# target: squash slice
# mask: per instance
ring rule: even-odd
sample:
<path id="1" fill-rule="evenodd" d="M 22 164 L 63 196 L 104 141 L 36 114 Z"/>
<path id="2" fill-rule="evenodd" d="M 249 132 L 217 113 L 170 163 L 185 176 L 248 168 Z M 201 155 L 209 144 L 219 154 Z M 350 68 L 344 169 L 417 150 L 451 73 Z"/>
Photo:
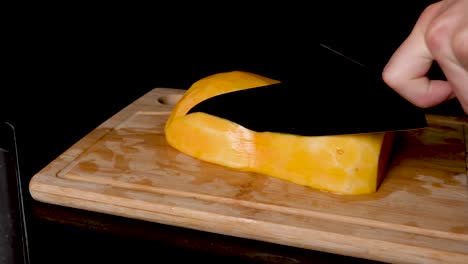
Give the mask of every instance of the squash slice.
<path id="1" fill-rule="evenodd" d="M 199 112 L 186 114 L 193 106 L 206 99 L 227 92 L 258 87 L 279 82 L 279 81 L 248 72 L 238 71 L 233 71 L 214 74 L 199 80 L 189 88 L 175 106 L 165 126 L 165 135 L 169 145 L 183 153 L 201 160 L 234 169 L 253 172 L 274 177 L 297 184 L 328 192 L 351 195 L 366 194 L 376 192 L 385 174 L 386 165 L 388 161 L 394 133 L 386 132 L 363 134 L 323 136 L 308 136 L 271 132 L 258 132 L 250 130 L 229 120 Z"/>

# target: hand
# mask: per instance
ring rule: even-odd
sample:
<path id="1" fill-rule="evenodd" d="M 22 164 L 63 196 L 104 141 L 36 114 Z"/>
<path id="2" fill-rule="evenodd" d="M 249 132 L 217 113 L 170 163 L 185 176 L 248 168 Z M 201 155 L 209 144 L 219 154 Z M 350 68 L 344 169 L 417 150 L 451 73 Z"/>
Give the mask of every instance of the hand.
<path id="1" fill-rule="evenodd" d="M 430 107 L 443 102 L 448 99 L 455 97 L 459 100 L 465 112 L 468 113 L 468 0 L 443 0 L 428 6 L 421 14 L 412 31 L 407 38 L 394 53 L 383 71 L 383 79 L 387 84 L 407 100 L 420 107 Z M 426 75 L 434 61 L 438 63 L 447 80 L 430 80 Z"/>

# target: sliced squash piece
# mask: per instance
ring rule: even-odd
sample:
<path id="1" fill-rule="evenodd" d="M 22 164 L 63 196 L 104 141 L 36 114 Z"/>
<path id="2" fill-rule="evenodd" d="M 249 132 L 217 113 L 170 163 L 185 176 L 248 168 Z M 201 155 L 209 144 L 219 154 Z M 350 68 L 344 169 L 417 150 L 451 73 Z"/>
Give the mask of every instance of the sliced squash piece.
<path id="1" fill-rule="evenodd" d="M 204 113 L 198 112 L 187 114 L 193 106 L 206 99 L 227 92 L 258 87 L 279 82 L 279 81 L 252 73 L 240 71 L 234 71 L 214 74 L 199 80 L 190 87 L 175 106 L 165 126 L 165 134 L 168 144 L 183 153 L 204 161 L 239 170 L 254 172 L 274 177 L 297 184 L 332 193 L 353 195 L 375 193 L 384 176 L 393 140 L 393 132 L 388 132 L 362 134 L 323 136 L 308 136 L 271 132 L 258 132 L 250 130 L 232 121 Z"/>

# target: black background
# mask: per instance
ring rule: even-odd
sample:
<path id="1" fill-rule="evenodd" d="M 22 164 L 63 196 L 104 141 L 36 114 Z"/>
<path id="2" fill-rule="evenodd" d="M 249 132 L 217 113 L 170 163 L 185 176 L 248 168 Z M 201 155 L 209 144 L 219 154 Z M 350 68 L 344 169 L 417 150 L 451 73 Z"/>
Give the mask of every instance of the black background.
<path id="1" fill-rule="evenodd" d="M 379 73 L 393 52 L 409 33 L 420 13 L 431 1 L 329 1 L 325 3 L 306 2 L 302 5 L 268 3 L 262 6 L 238 2 L 225 2 L 203 6 L 199 3 L 176 3 L 171 6 L 157 2 L 142 6 L 113 3 L 99 5 L 78 3 L 74 4 L 24 4 L 5 8 L 6 15 L 2 35 L 2 84 L 0 90 L 0 119 L 14 124 L 17 134 L 19 164 L 25 190 L 31 177 L 74 143 L 125 106 L 155 87 L 187 88 L 195 81 L 210 74 L 231 70 L 245 70 L 275 78 L 282 78 L 307 64 L 313 74 L 315 65 L 312 57 L 306 55 L 309 44 L 322 41 Z M 45 249 L 47 242 L 39 243 L 43 239 L 73 243 L 71 238 L 81 232 L 43 221 L 36 224 L 36 255 L 46 257 L 38 253 Z M 433 109 L 441 113 L 463 114 L 457 102 L 453 101 Z M 45 215 L 54 213 L 48 208 L 30 201 L 40 219 L 46 219 Z M 101 243 L 108 243 L 112 238 L 103 236 Z M 71 248 L 64 245 L 59 249 L 72 254 L 66 250 Z M 439 77 L 441 72 L 436 69 L 432 74 Z M 86 225 L 75 219 L 76 225 Z M 61 234 L 70 236 L 67 240 Z"/>

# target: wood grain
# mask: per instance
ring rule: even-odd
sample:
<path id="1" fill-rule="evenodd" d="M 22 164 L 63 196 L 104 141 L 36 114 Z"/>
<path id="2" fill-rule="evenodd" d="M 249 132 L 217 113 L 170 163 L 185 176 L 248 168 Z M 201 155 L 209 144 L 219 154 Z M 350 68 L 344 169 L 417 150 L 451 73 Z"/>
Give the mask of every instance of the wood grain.
<path id="1" fill-rule="evenodd" d="M 170 147 L 164 138 L 164 125 L 172 108 L 184 91 L 179 89 L 155 88 L 113 116 L 71 147 L 32 178 L 29 186 L 31 195 L 38 201 L 172 225 L 310 249 L 394 263 L 468 263 L 468 194 L 466 172 L 465 121 L 428 115 L 429 128 L 398 133 L 387 176 L 376 193 L 368 195 L 348 196 L 332 194 L 289 183 L 269 176 L 233 170 L 194 159 Z"/>

